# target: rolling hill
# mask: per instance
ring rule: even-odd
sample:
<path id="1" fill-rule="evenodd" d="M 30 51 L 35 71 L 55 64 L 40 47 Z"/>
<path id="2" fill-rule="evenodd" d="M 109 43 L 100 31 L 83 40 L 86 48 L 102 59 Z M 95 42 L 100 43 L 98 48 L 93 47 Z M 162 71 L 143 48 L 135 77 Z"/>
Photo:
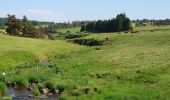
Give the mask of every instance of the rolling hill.
<path id="1" fill-rule="evenodd" d="M 75 44 L 69 43 L 64 40 L 45 40 L 25 38 L 7 36 L 7 35 L 0 34 L 0 55 L 1 61 L 0 59 L 1 70 L 6 72 L 6 80 L 12 83 L 16 83 L 24 87 L 28 82 L 33 82 L 37 83 L 39 88 L 46 87 L 53 89 L 58 89 L 62 91 L 60 99 L 67 99 L 72 100 L 76 99 L 97 100 L 120 100 L 124 99 L 129 100 L 133 99 L 138 100 L 168 100 L 170 91 L 169 85 L 170 81 L 169 76 L 170 78 L 170 34 L 169 30 L 160 30 L 152 31 L 146 30 L 148 31 L 139 31 L 139 33 L 127 33 L 123 32 L 115 33 L 111 33 L 91 34 L 85 37 L 78 38 L 80 39 L 84 39 L 105 40 L 107 37 L 108 43 L 104 45 L 98 46 L 82 46 Z M 48 60 L 46 65 L 42 64 L 43 59 Z M 34 62 L 38 59 L 41 62 Z M 15 77 L 12 76 L 15 72 Z M 3 69 L 9 70 L 7 72 Z"/>

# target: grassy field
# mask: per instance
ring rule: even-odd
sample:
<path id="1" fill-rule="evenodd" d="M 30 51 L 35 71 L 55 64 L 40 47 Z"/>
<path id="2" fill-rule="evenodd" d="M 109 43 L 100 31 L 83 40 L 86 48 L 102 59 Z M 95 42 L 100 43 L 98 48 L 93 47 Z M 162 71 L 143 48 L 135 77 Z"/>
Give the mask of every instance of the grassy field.
<path id="1" fill-rule="evenodd" d="M 167 29 L 170 30 L 170 25 L 158 26 L 146 25 L 148 26 L 139 27 L 135 27 L 134 30 L 142 31 L 149 30 L 163 30 Z"/>
<path id="2" fill-rule="evenodd" d="M 71 95 L 69 91 L 63 92 L 70 98 L 74 99 L 75 97 L 74 94 L 80 95 L 75 98 L 82 99 L 86 99 L 89 98 L 98 100 L 114 100 L 112 99 L 120 100 L 124 99 L 129 100 L 165 100 L 169 98 L 170 88 L 169 86 L 170 80 L 168 77 L 170 76 L 170 71 L 169 67 L 170 63 L 169 59 L 170 51 L 170 31 L 159 31 L 155 32 L 143 32 L 139 34 L 99 34 L 101 35 L 95 34 L 85 38 L 93 38 L 102 39 L 108 37 L 112 41 L 110 45 L 100 47 L 85 48 L 87 49 L 76 53 L 72 53 L 72 57 L 63 59 L 58 59 L 51 62 L 59 66 L 59 69 L 64 70 L 64 76 L 60 77 L 66 84 L 70 83 L 68 86 L 71 84 L 76 84 L 77 88 L 75 90 L 71 90 Z M 84 93 L 83 90 L 89 90 L 89 93 Z M 97 87 L 97 92 L 95 90 Z M 99 48 L 101 49 L 95 49 Z"/>
<path id="3" fill-rule="evenodd" d="M 72 32 L 70 33 L 75 33 L 80 32 L 80 27 L 76 27 L 74 28 L 61 29 L 58 29 L 57 32 L 66 33 L 68 31 Z"/>
<path id="4" fill-rule="evenodd" d="M 0 59 L 1 57 L 0 63 L 0 67 L 1 71 L 2 69 L 4 70 L 5 68 L 8 69 L 12 68 L 17 65 L 26 62 L 38 60 L 39 61 L 44 60 L 53 55 L 57 54 L 61 54 L 69 51 L 70 53 L 70 50 L 75 50 L 80 47 L 78 45 L 74 45 L 66 42 L 57 40 L 55 41 L 47 40 L 33 39 L 29 38 L 25 38 L 13 37 L 1 34 L 0 35 L 0 55 Z"/>
<path id="5" fill-rule="evenodd" d="M 75 45 L 61 41 L 57 40 L 53 41 L 45 40 L 39 40 L 23 38 L 19 38 L 1 35 L 0 40 L 1 45 L 0 46 L 0 57 L 3 58 L 0 62 L 2 70 L 5 65 L 8 69 L 8 66 L 15 66 L 15 69 L 8 71 L 6 78 L 8 81 L 22 85 L 24 85 L 29 82 L 41 83 L 41 88 L 46 87 L 54 89 L 59 89 L 63 91 L 60 97 L 61 100 L 76 100 L 74 99 L 83 100 L 168 100 L 170 97 L 170 53 L 170 30 L 162 30 L 160 31 L 151 32 L 149 31 L 143 31 L 139 33 L 111 33 L 93 34 L 83 38 L 91 39 L 92 38 L 96 39 L 101 40 L 108 38 L 109 44 L 101 46 L 96 46 L 92 47 Z M 47 65 L 35 62 L 22 64 L 22 62 L 28 61 L 34 58 L 38 58 L 42 59 L 47 56 L 51 56 L 56 55 L 49 60 Z M 15 72 L 15 77 L 12 76 Z"/>

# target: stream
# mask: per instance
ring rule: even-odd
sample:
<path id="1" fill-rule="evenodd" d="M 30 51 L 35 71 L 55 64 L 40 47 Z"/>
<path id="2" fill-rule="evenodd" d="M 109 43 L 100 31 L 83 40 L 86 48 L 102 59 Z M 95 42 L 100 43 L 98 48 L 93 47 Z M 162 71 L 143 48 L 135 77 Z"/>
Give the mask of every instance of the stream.
<path id="1" fill-rule="evenodd" d="M 12 97 L 12 100 L 59 100 L 59 96 L 58 96 L 54 94 L 50 95 L 46 94 L 43 94 L 37 97 L 34 97 L 33 95 L 33 91 L 27 90 L 27 88 L 20 88 L 8 87 L 7 90 L 6 95 L 5 93 L 4 97 L 8 97 L 8 96 Z M 43 65 L 48 65 L 48 61 L 46 60 L 41 62 Z"/>
<path id="2" fill-rule="evenodd" d="M 32 91 L 27 90 L 26 88 L 22 88 L 16 89 L 12 87 L 8 87 L 7 92 L 5 95 L 6 96 L 12 96 L 12 100 L 59 100 L 57 95 L 53 95 L 49 96 L 47 94 L 41 95 L 37 97 L 30 96 L 32 95 Z"/>

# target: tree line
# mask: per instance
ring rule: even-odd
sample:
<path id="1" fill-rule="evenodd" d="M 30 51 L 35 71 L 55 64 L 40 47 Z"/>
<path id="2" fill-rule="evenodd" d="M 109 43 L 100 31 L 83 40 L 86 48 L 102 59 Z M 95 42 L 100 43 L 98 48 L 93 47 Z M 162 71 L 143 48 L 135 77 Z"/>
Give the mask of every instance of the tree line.
<path id="1" fill-rule="evenodd" d="M 0 29 L 5 29 L 5 23 L 7 19 L 5 18 L 0 18 Z"/>
<path id="2" fill-rule="evenodd" d="M 145 26 L 149 24 L 150 25 L 160 26 L 161 25 L 170 25 L 170 19 L 154 20 L 156 19 L 148 20 L 150 19 L 144 19 L 140 20 L 139 19 L 131 21 L 136 24 L 135 25 L 136 27 Z"/>
<path id="3" fill-rule="evenodd" d="M 57 32 L 56 30 L 61 28 L 65 28 L 80 27 L 82 23 L 82 21 L 74 21 L 70 23 L 71 22 L 65 23 L 66 22 L 62 23 L 46 22 L 32 21 L 28 20 L 26 16 L 22 16 L 24 17 L 21 19 L 17 19 L 15 15 L 11 15 L 9 14 L 8 13 L 7 18 L 0 18 L 0 29 L 6 29 L 7 34 L 15 36 L 25 37 L 38 38 L 53 38 L 51 34 L 49 33 L 53 33 Z"/>
<path id="4" fill-rule="evenodd" d="M 84 21 L 72 21 L 74 22 L 70 22 L 56 23 L 51 23 L 48 25 L 48 29 L 50 33 L 56 33 L 57 31 L 57 29 L 64 29 L 77 27 L 81 27 L 81 26 Z"/>
<path id="5" fill-rule="evenodd" d="M 60 23 L 56 23 L 55 22 L 56 26 L 57 29 L 66 28 L 79 27 L 81 26 L 82 21 L 72 21 L 74 22 L 68 22 Z"/>
<path id="6" fill-rule="evenodd" d="M 7 34 L 15 36 L 25 37 L 38 38 L 48 38 L 48 27 L 40 26 L 35 27 L 34 25 L 30 23 L 30 20 L 29 22 L 26 16 L 25 17 L 24 15 L 22 20 L 17 19 L 15 16 L 16 15 L 9 15 L 9 13 L 5 24 L 7 26 L 6 30 Z"/>
<path id="7" fill-rule="evenodd" d="M 114 32 L 127 31 L 132 29 L 131 24 L 131 22 L 129 18 L 125 16 L 127 15 L 125 13 L 123 14 L 118 14 L 117 17 L 109 20 L 103 20 L 93 21 L 88 23 L 81 26 L 81 31 L 85 31 L 98 32 Z"/>

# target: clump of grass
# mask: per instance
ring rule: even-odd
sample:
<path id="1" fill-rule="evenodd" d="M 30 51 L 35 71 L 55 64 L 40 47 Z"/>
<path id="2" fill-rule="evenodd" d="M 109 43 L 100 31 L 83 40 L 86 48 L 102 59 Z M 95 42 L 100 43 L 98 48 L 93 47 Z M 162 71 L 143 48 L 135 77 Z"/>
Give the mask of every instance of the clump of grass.
<path id="1" fill-rule="evenodd" d="M 45 88 L 45 85 L 41 83 L 37 83 L 39 84 L 37 85 L 39 90 L 41 90 Z"/>
<path id="2" fill-rule="evenodd" d="M 29 77 L 29 83 L 38 83 L 39 81 L 39 79 L 35 76 L 31 76 L 33 77 Z"/>
<path id="3" fill-rule="evenodd" d="M 4 84 L 6 83 L 0 82 L 0 95 L 4 95 L 5 94 L 7 90 L 7 86 Z"/>
<path id="4" fill-rule="evenodd" d="M 137 75 L 134 80 L 139 83 L 151 83 L 149 84 L 157 83 L 158 82 L 158 78 L 156 77 L 150 76 L 143 74 L 139 74 L 141 75 Z"/>
<path id="5" fill-rule="evenodd" d="M 67 86 L 67 85 L 56 82 L 58 83 L 55 82 L 57 81 L 48 80 L 50 81 L 46 81 L 44 84 L 40 84 L 39 89 L 46 88 L 50 89 L 51 92 L 55 92 L 55 90 L 59 90 L 60 92 L 64 92 L 66 90 Z"/>
<path id="6" fill-rule="evenodd" d="M 82 95 L 80 91 L 74 90 L 76 91 L 72 91 L 71 94 L 71 96 L 78 97 Z"/>
<path id="7" fill-rule="evenodd" d="M 68 87 L 64 84 L 58 83 L 55 84 L 55 89 L 59 90 L 60 92 L 64 92 L 64 90 Z"/>
<path id="8" fill-rule="evenodd" d="M 39 88 L 37 87 L 35 87 L 33 91 L 33 95 L 35 96 L 39 96 L 40 94 Z"/>
<path id="9" fill-rule="evenodd" d="M 82 89 L 83 94 L 88 94 L 89 93 L 91 89 L 88 87 L 86 87 Z"/>
<path id="10" fill-rule="evenodd" d="M 49 81 L 45 82 L 45 87 L 53 91 L 54 91 L 55 87 L 54 89 L 55 85 L 55 82 L 53 81 Z"/>
<path id="11" fill-rule="evenodd" d="M 56 74 L 60 71 L 59 67 L 56 66 L 56 64 L 49 64 L 48 66 L 52 71 L 52 73 Z"/>
<path id="12" fill-rule="evenodd" d="M 48 78 L 46 77 L 50 77 L 44 73 L 46 72 L 41 72 L 43 73 L 39 72 L 41 73 L 35 73 L 30 76 L 28 76 L 29 83 L 36 83 L 37 84 L 41 82 L 46 80 Z"/>
<path id="13" fill-rule="evenodd" d="M 21 87 L 25 87 L 27 85 L 28 81 L 26 77 L 18 77 L 20 78 L 16 78 L 15 82 L 15 86 Z"/>

